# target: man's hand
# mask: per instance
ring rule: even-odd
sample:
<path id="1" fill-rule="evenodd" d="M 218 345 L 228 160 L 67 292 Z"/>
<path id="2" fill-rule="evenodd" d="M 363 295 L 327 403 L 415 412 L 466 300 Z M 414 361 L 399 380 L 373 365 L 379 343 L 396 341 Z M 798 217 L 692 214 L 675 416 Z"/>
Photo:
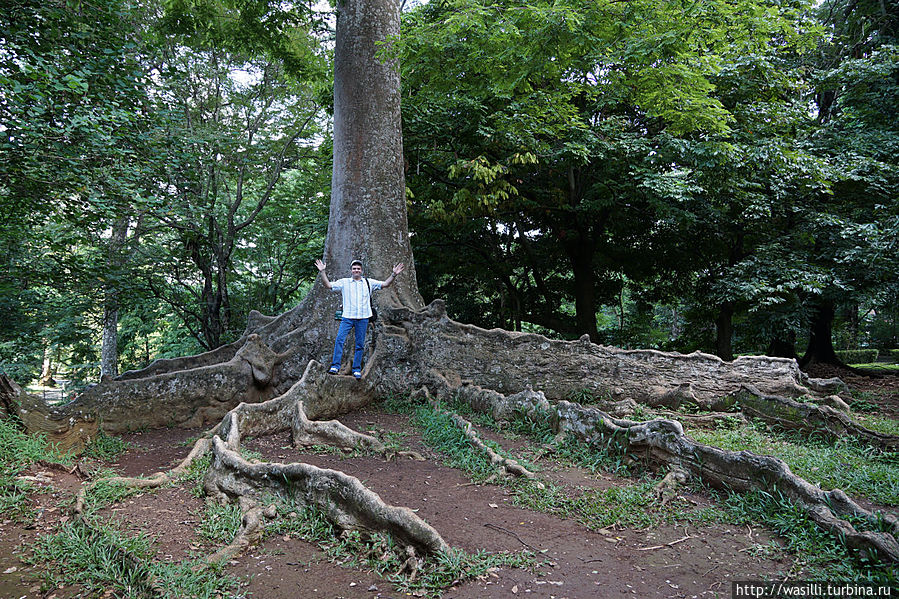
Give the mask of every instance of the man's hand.
<path id="1" fill-rule="evenodd" d="M 393 275 L 397 275 L 401 273 L 404 269 L 405 267 L 403 263 L 397 263 L 393 268 Z"/>
<path id="2" fill-rule="evenodd" d="M 324 284 L 326 288 L 331 289 L 333 288 L 325 272 L 326 264 L 322 260 L 318 259 L 314 262 L 319 271 L 321 275 Z"/>

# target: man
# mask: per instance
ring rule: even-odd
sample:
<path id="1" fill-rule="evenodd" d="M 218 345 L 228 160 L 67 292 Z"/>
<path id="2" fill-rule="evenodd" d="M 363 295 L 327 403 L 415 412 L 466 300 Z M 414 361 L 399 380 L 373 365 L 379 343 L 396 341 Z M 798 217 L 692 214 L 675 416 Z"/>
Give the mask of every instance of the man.
<path id="1" fill-rule="evenodd" d="M 351 264 L 351 278 L 342 278 L 334 282 L 330 282 L 325 272 L 326 264 L 316 259 L 315 264 L 321 274 L 324 285 L 329 289 L 342 291 L 342 316 L 334 348 L 332 363 L 328 372 L 332 374 L 338 374 L 341 363 L 344 343 L 351 329 L 355 331 L 355 348 L 352 372 L 355 379 L 362 379 L 362 359 L 367 326 L 372 315 L 371 302 L 371 292 L 389 287 L 397 275 L 404 270 L 404 264 L 400 263 L 394 266 L 391 275 L 384 281 L 363 278 L 363 266 L 361 261 L 355 259 Z"/>

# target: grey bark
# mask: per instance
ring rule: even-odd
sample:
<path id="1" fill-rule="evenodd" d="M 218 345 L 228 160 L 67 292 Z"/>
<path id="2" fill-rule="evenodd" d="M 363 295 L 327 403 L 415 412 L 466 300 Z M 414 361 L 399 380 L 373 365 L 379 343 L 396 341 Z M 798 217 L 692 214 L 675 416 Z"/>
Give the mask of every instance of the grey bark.
<path id="1" fill-rule="evenodd" d="M 104 286 L 104 311 L 102 331 L 101 360 L 101 378 L 118 376 L 118 333 L 119 299 L 120 289 L 115 276 L 112 282 Z M 107 251 L 107 261 L 110 269 L 114 274 L 121 267 L 123 260 L 122 252 L 126 239 L 130 221 L 129 216 L 120 216 L 114 223 Z"/>
<path id="2" fill-rule="evenodd" d="M 394 263 L 405 262 L 407 268 L 390 292 L 381 296 L 381 302 L 420 308 L 423 302 L 418 292 L 411 248 L 408 237 L 400 110 L 400 78 L 397 64 L 379 55 L 382 45 L 400 34 L 400 4 L 394 0 L 344 0 L 338 3 L 335 57 L 334 114 L 334 159 L 329 224 L 325 247 L 325 261 L 334 277 L 347 276 L 352 259 L 362 259 L 367 275 L 377 278 L 388 275 Z"/>

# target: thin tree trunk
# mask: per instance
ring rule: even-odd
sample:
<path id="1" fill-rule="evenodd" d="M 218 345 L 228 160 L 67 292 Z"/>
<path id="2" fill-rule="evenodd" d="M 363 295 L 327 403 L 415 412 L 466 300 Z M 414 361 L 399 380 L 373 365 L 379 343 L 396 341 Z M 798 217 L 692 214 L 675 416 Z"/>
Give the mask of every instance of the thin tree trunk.
<path id="1" fill-rule="evenodd" d="M 722 359 L 730 362 L 734 359 L 732 346 L 733 326 L 732 322 L 733 314 L 733 306 L 729 302 L 725 302 L 719 307 L 719 311 L 716 320 L 716 355 Z"/>
<path id="2" fill-rule="evenodd" d="M 596 307 L 593 262 L 592 264 L 593 252 L 592 244 L 573 241 L 564 244 L 572 269 L 574 279 L 575 315 L 577 334 L 588 334 L 592 342 L 599 342 L 598 330 L 596 326 Z"/>
<path id="3" fill-rule="evenodd" d="M 101 356 L 101 378 L 118 376 L 118 349 L 117 342 L 118 338 L 119 300 L 120 289 L 117 275 L 123 261 L 122 251 L 124 246 L 130 221 L 129 216 L 121 216 L 115 220 L 108 248 L 108 265 L 113 274 L 112 281 L 105 286 L 105 293 Z"/>

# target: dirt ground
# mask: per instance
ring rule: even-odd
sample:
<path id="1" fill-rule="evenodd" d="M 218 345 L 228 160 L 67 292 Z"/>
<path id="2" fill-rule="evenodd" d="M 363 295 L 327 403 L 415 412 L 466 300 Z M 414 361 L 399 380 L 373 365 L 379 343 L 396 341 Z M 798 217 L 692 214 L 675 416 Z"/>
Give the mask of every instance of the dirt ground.
<path id="1" fill-rule="evenodd" d="M 450 599 L 484 599 L 518 597 L 583 599 L 601 597 L 694 598 L 731 597 L 731 581 L 781 577 L 790 569 L 794 558 L 776 551 L 776 560 L 761 548 L 778 539 L 770 531 L 717 524 L 592 531 L 577 522 L 515 506 L 504 486 L 471 484 L 463 473 L 443 465 L 441 457 L 423 443 L 406 416 L 386 413 L 377 406 L 345 416 L 341 421 L 359 431 L 403 433 L 403 445 L 424 455 L 426 461 L 316 453 L 293 448 L 287 435 L 247 440 L 245 446 L 274 462 L 304 461 L 320 467 L 339 469 L 359 478 L 390 504 L 408 506 L 438 530 L 450 545 L 468 550 L 508 551 L 531 550 L 538 556 L 539 565 L 530 569 L 501 568 L 478 580 L 464 582 L 446 590 L 443 596 Z M 250 597 L 269 599 L 399 598 L 407 596 L 371 572 L 331 563 L 318 547 L 287 535 L 272 537 L 233 560 L 227 571 L 246 580 L 243 592 Z M 47 492 L 35 495 L 39 517 L 27 527 L 0 516 L 0 598 L 67 598 L 83 596 L 78 589 L 52 589 L 42 593 L 36 571 L 18 559 L 25 546 L 67 519 L 67 507 L 82 481 L 71 473 L 38 465 L 30 470 Z M 104 512 L 128 532 L 145 531 L 155 538 L 159 560 L 181 560 L 200 550 L 215 550 L 196 532 L 204 505 L 185 484 L 131 497 Z M 199 434 L 200 430 L 162 429 L 125 435 L 129 449 L 112 465 L 124 475 L 147 474 L 173 466 L 190 451 L 184 441 Z M 544 462 L 540 475 L 572 490 L 634 484 L 629 481 Z M 707 497 L 686 492 L 675 500 L 697 509 L 711 505 Z M 491 434 L 491 438 L 514 450 L 516 442 Z"/>

